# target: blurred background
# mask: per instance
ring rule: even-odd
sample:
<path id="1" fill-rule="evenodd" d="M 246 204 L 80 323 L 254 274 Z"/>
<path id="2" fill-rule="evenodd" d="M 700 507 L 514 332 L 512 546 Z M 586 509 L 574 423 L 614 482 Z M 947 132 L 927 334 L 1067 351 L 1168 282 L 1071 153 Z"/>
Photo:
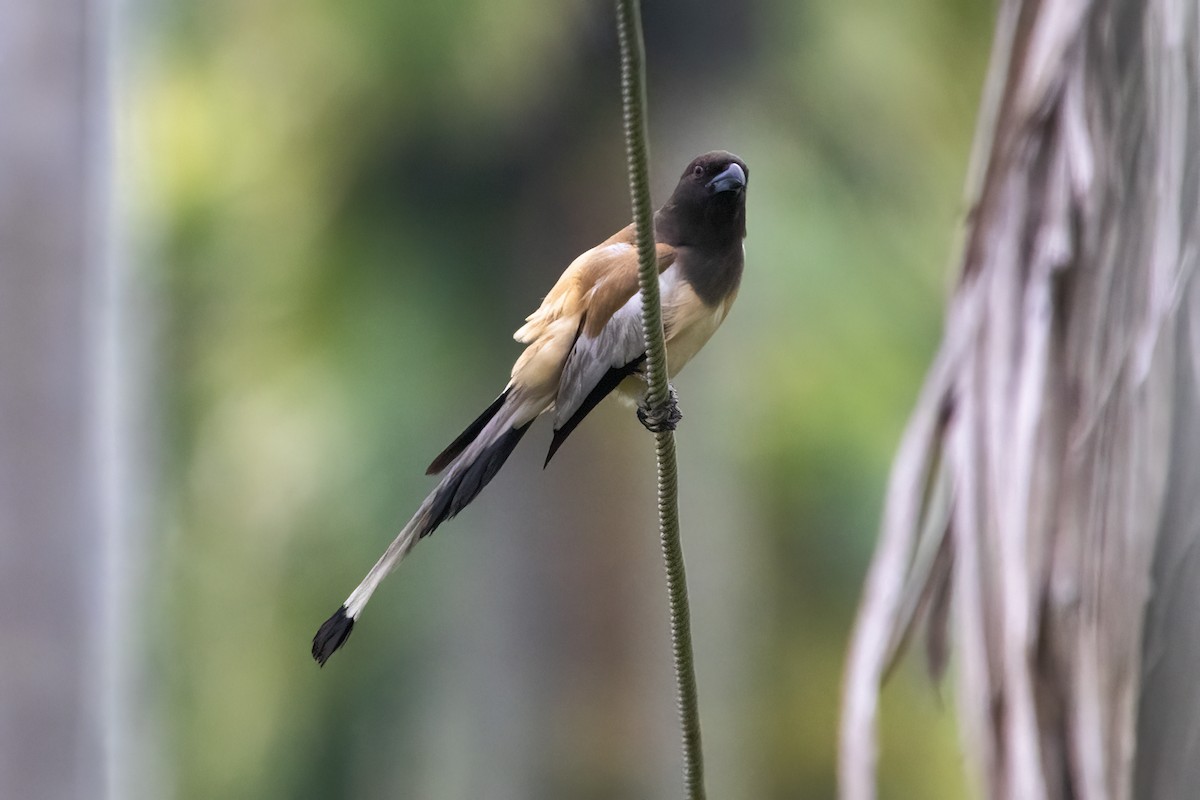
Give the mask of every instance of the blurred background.
<path id="1" fill-rule="evenodd" d="M 503 473 L 469 510 L 425 541 L 381 589 L 346 648 L 319 671 L 308 653 L 314 629 L 344 599 L 433 484 L 423 468 L 502 388 L 519 347 L 509 337 L 573 257 L 629 220 L 612 7 L 583 1 L 165 0 L 127 5 L 119 20 L 115 111 L 120 230 L 133 323 L 126 326 L 138 459 L 131 486 L 135 523 L 121 546 L 129 608 L 115 747 L 122 796 L 160 798 L 642 798 L 678 796 L 679 751 L 666 605 L 655 518 L 652 442 L 627 408 L 602 406 L 542 472 L 548 425 L 537 424 Z M 748 263 L 739 300 L 721 332 L 681 377 L 681 496 L 709 787 L 712 798 L 831 799 L 843 656 L 876 530 L 889 460 L 939 334 L 947 264 L 964 214 L 961 193 L 992 23 L 993 5 L 953 0 L 758 0 L 645 3 L 653 190 L 660 203 L 693 155 L 722 147 L 750 164 Z M 911 658 L 885 692 L 880 792 L 890 798 L 958 798 L 965 792 L 948 687 L 932 688 Z"/>

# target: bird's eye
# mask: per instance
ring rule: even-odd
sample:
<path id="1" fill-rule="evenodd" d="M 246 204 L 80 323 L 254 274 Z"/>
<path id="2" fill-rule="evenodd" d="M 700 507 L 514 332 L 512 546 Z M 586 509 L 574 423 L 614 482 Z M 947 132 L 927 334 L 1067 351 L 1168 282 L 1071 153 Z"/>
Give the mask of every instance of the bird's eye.
<path id="1" fill-rule="evenodd" d="M 693 172 L 695 176 L 699 177 L 703 176 L 704 172 L 704 167 L 698 164 L 693 168 Z"/>

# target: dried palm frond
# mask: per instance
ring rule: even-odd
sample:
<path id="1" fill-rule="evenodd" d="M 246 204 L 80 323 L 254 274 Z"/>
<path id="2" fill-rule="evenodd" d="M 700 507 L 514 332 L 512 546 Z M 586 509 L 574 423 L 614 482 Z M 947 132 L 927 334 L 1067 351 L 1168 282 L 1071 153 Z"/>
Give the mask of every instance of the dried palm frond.
<path id="1" fill-rule="evenodd" d="M 1193 677 L 1200 668 L 1200 506 L 1200 292 L 1193 274 L 1200 238 L 1200 18 L 1191 0 L 1011 0 L 1002 3 L 976 144 L 971 213 L 943 339 L 894 463 L 880 541 L 870 572 L 851 648 L 844 701 L 840 768 L 843 798 L 874 797 L 874 729 L 880 683 L 913 628 L 924 621 L 934 674 L 945 668 L 947 620 L 952 618 L 959 666 L 959 708 L 967 745 L 988 798 L 1193 798 L 1200 774 L 1200 691 Z"/>

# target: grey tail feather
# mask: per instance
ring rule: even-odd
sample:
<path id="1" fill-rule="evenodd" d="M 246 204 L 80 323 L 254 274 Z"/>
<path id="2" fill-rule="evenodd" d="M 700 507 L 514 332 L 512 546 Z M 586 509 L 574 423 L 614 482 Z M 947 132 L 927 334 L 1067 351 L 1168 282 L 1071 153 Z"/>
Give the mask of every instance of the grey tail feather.
<path id="1" fill-rule="evenodd" d="M 416 540 L 432 533 L 439 525 L 465 508 L 496 475 L 530 426 L 532 420 L 517 428 L 502 426 L 500 432 L 486 443 L 475 441 L 471 450 L 463 450 L 471 456 L 469 460 L 454 464 L 435 489 L 426 499 L 416 514 L 360 585 L 359 590 L 378 572 L 374 585 L 393 569 Z M 355 621 L 344 604 L 321 626 L 313 640 L 312 653 L 315 660 L 322 666 L 345 642 L 352 631 Z"/>
<path id="2" fill-rule="evenodd" d="M 419 533 L 420 538 L 429 535 L 443 522 L 453 517 L 469 504 L 496 475 L 530 426 L 530 422 L 520 427 L 507 429 L 488 445 L 467 465 L 461 469 L 457 467 L 445 478 L 435 491 L 423 529 Z"/>
<path id="3" fill-rule="evenodd" d="M 489 406 L 482 414 L 478 417 L 436 457 L 426 470 L 427 476 L 439 473 L 457 458 L 480 434 L 489 421 L 498 413 L 511 391 L 511 387 L 505 389 Z"/>
<path id="4" fill-rule="evenodd" d="M 566 439 L 586 416 L 626 378 L 635 372 L 645 360 L 646 356 L 643 354 L 621 367 L 610 368 L 588 395 L 580 406 L 560 428 L 555 429 L 550 447 L 543 466 L 546 467 Z"/>
<path id="5" fill-rule="evenodd" d="M 354 624 L 354 619 L 348 616 L 346 607 L 343 605 L 320 627 L 313 640 L 312 649 L 313 658 L 323 667 L 332 654 L 342 646 L 351 634 Z"/>

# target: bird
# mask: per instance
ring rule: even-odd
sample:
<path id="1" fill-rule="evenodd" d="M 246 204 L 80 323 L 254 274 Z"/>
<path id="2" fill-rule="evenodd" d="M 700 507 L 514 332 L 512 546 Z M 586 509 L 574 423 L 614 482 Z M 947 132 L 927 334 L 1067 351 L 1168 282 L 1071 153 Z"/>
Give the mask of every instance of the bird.
<path id="1" fill-rule="evenodd" d="M 645 375 L 646 347 L 643 330 L 636 226 L 631 224 L 576 258 L 513 337 L 526 347 L 513 366 L 507 386 L 481 414 L 430 463 L 426 475 L 441 475 L 439 482 L 354 591 L 318 631 L 311 646 L 314 659 L 322 666 L 346 641 L 372 594 L 419 540 L 464 509 L 496 475 L 535 419 L 544 414 L 553 416 L 553 434 L 545 466 L 588 413 L 612 393 L 634 402 L 641 423 L 654 432 L 673 428 L 681 418 L 672 386 L 666 409 L 647 408 Z M 702 348 L 725 319 L 737 295 L 743 273 L 748 167 L 742 159 L 726 151 L 711 151 L 690 161 L 670 197 L 653 217 L 660 294 L 670 379 Z"/>

